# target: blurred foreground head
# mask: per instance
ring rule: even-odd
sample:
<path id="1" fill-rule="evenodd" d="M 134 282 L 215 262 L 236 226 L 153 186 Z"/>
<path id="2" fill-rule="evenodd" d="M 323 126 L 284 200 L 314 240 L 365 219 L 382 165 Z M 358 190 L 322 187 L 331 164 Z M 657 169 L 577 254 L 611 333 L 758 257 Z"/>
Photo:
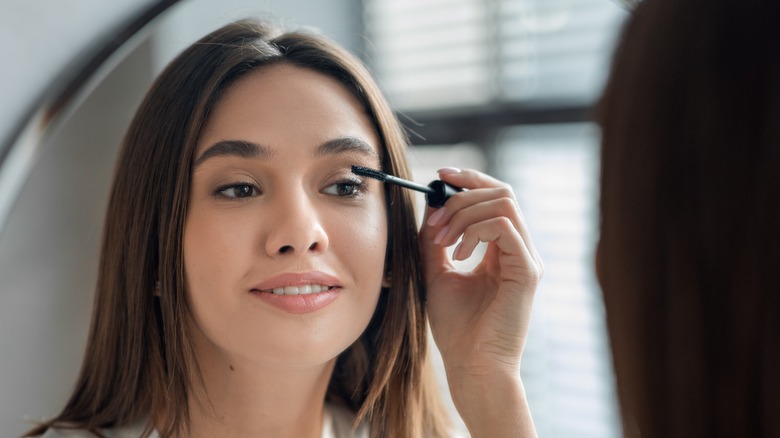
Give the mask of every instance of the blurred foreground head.
<path id="1" fill-rule="evenodd" d="M 776 2 L 764 0 L 643 0 L 629 20 L 616 52 L 612 72 L 597 114 L 602 127 L 601 236 L 596 260 L 603 294 L 626 436 L 660 437 L 697 436 L 780 436 L 780 245 L 780 8 Z"/>

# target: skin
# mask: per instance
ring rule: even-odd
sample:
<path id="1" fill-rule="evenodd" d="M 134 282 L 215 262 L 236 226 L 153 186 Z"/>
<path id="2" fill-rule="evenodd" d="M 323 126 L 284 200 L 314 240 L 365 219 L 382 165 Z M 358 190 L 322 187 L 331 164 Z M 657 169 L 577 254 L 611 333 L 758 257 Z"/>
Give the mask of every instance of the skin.
<path id="1" fill-rule="evenodd" d="M 278 65 L 251 73 L 237 82 L 215 108 L 195 156 L 200 158 L 214 143 L 229 139 L 256 142 L 272 150 L 268 157 L 215 156 L 196 160 L 184 238 L 185 267 L 196 325 L 195 343 L 211 405 L 193 403 L 191 436 L 243 436 L 320 437 L 324 395 L 336 356 L 353 342 L 365 328 L 375 308 L 382 282 L 387 231 L 386 211 L 380 183 L 366 178 L 359 197 L 345 198 L 334 194 L 351 191 L 343 183 L 352 164 L 378 168 L 380 151 L 375 132 L 359 104 L 340 83 L 320 74 L 286 65 Z M 536 436 L 519 373 L 534 293 L 543 269 L 510 186 L 477 171 L 445 168 L 440 171 L 441 180 L 468 189 L 452 197 L 441 210 L 428 209 L 420 235 L 428 297 L 427 304 L 434 338 L 442 354 L 454 403 L 473 437 L 515 437 Z M 325 271 L 336 275 L 345 287 L 337 300 L 313 314 L 289 315 L 267 305 L 248 291 L 252 285 L 283 272 L 299 272 L 309 270 Z M 455 271 L 445 251 L 462 237 L 454 258 L 468 259 L 478 242 L 489 242 L 486 256 L 472 273 Z M 323 142 L 344 137 L 355 138 L 368 145 L 373 154 L 353 151 L 317 157 L 314 152 Z M 251 193 L 251 197 L 237 201 L 214 196 L 227 185 L 250 182 L 261 188 L 258 196 L 251 188 L 232 187 L 222 194 Z"/>
<path id="2" fill-rule="evenodd" d="M 282 64 L 248 74 L 231 87 L 215 108 L 197 149 L 184 236 L 184 265 L 197 330 L 193 337 L 212 409 L 192 405 L 192 436 L 233 436 L 320 437 L 324 396 L 336 356 L 354 342 L 365 329 L 375 309 L 384 276 L 387 223 L 382 186 L 376 181 L 364 181 L 349 172 L 352 164 L 378 168 L 380 150 L 375 132 L 366 114 L 345 87 L 325 75 Z M 291 314 L 259 300 L 252 287 L 279 274 L 321 271 L 337 278 L 341 287 L 338 298 L 323 309 L 303 314 Z M 268 153 L 250 157 L 214 153 L 213 145 L 226 140 L 239 140 L 261 145 Z M 340 138 L 354 139 L 335 151 L 320 151 L 322 144 Z"/>
<path id="3" fill-rule="evenodd" d="M 442 354 L 450 388 L 456 406 L 473 437 L 524 437 L 536 435 L 520 376 L 520 363 L 528 331 L 533 295 L 543 272 L 542 262 L 534 247 L 511 187 L 491 177 L 476 171 L 446 168 L 439 171 L 440 178 L 450 184 L 468 189 L 453 196 L 444 207 L 437 210 L 428 209 L 421 233 L 424 267 L 428 293 L 428 310 L 434 339 Z M 453 259 L 463 260 L 469 257 L 479 242 L 488 242 L 487 254 L 472 272 L 458 272 L 448 259 L 444 248 L 456 244 L 459 238 L 463 239 L 454 250 Z"/>

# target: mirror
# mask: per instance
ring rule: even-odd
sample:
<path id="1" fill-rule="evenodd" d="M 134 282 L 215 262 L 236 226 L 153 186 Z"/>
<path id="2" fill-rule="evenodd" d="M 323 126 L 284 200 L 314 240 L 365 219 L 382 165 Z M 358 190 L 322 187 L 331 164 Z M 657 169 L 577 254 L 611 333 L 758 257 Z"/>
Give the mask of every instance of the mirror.
<path id="1" fill-rule="evenodd" d="M 14 437 L 29 427 L 22 419 L 47 417 L 61 407 L 77 374 L 86 340 L 103 218 L 117 150 L 129 120 L 154 77 L 172 57 L 191 42 L 227 21 L 248 16 L 267 18 L 293 28 L 303 24 L 315 26 L 357 54 L 366 50 L 362 27 L 363 5 L 373 0 L 276 1 L 224 0 L 186 0 L 155 3 L 159 11 L 134 31 L 123 34 L 125 38 L 89 72 L 66 100 L 54 96 L 36 111 L 12 149 L 0 149 L 0 229 L 0 368 L 0 428 Z M 552 436 L 568 427 L 583 429 L 572 416 L 561 422 L 561 417 L 576 409 L 597 432 L 591 436 L 612 436 L 599 432 L 618 423 L 610 399 L 609 370 L 599 346 L 601 333 L 591 329 L 594 317 L 582 310 L 597 300 L 579 274 L 591 271 L 586 261 L 569 269 L 560 264 L 545 275 L 548 285 L 556 285 L 553 277 L 557 271 L 580 287 L 573 301 L 570 287 L 558 287 L 569 295 L 549 290 L 542 294 L 537 309 L 563 309 L 556 302 L 543 300 L 558 296 L 573 304 L 587 330 L 539 324 L 527 349 L 534 357 L 524 363 L 537 366 L 532 397 L 543 397 L 555 391 L 558 377 L 587 382 L 588 388 L 569 386 L 567 395 L 585 396 L 572 403 L 573 398 L 549 399 L 534 405 L 541 435 Z M 425 168 L 418 175 L 433 175 L 440 164 L 475 167 L 480 160 L 500 171 L 506 163 L 525 162 L 532 173 L 518 172 L 514 180 L 540 194 L 540 203 L 551 207 L 576 204 L 588 213 L 589 204 L 582 200 L 580 185 L 571 190 L 578 202 L 549 203 L 551 197 L 526 182 L 554 175 L 546 169 L 563 170 L 569 180 L 578 175 L 592 182 L 588 157 L 592 155 L 596 134 L 579 126 L 552 126 L 562 122 L 554 117 L 537 117 L 521 105 L 516 110 L 524 124 L 538 123 L 546 126 L 499 131 L 496 160 L 486 160 L 482 145 L 463 144 L 455 148 L 444 139 L 440 148 L 429 147 L 412 154 L 412 165 Z M 575 361 L 548 346 L 571 333 L 584 334 L 594 341 L 582 349 L 593 360 Z M 580 263 L 579 255 L 571 256 L 571 234 L 557 235 L 549 227 L 539 234 L 538 241 L 565 242 L 566 257 Z M 576 362 L 576 368 L 587 368 L 587 378 L 573 378 L 554 367 L 564 362 Z M 618 8 L 634 0 L 591 0 L 595 6 Z M 580 216 L 568 214 L 573 230 L 589 236 Z M 545 0 L 517 0 L 525 14 Z M 491 119 L 474 117 L 475 124 L 461 126 L 461 131 L 472 131 Z M 601 404 L 579 402 L 591 394 L 588 390 L 602 395 Z M 574 38 L 559 34 L 560 39 L 597 43 L 597 38 Z M 551 56 L 549 63 L 540 62 L 536 68 L 560 65 Z M 462 150 L 460 162 L 444 155 Z M 570 322 L 571 313 L 560 312 L 560 321 Z M 531 209 L 547 218 L 547 211 L 535 205 Z M 553 113 L 571 118 L 581 111 Z M 548 315 L 535 321 L 558 321 Z M 408 1 L 402 3 L 417 6 L 423 2 Z M 139 4 L 149 0 L 122 0 Z M 594 19 L 594 27 L 607 21 Z M 583 0 L 569 0 L 580 7 Z M 87 4 L 101 0 L 77 0 Z M 558 190 L 558 184 L 542 184 Z M 593 246 L 585 241 L 582 251 Z M 583 344 L 579 335 L 573 341 Z"/>
<path id="2" fill-rule="evenodd" d="M 52 94 L 34 113 L 16 140 L 6 151 L 0 173 L 0 309 L 2 356 L 0 360 L 0 428 L 9 436 L 18 436 L 30 427 L 23 418 L 40 418 L 52 414 L 62 406 L 79 368 L 88 330 L 102 220 L 115 157 L 122 135 L 153 76 L 151 67 L 153 24 L 172 2 L 146 9 L 127 26 L 116 30 L 116 36 L 102 45 L 74 76 L 72 81 Z"/>
<path id="3" fill-rule="evenodd" d="M 226 22 L 251 15 L 270 19 L 294 26 L 300 23 L 312 24 L 351 48 L 361 44 L 354 0 L 334 0 L 313 4 L 304 0 L 265 2 L 234 0 L 219 2 L 166 0 L 147 6 L 98 43 L 90 56 L 75 60 L 78 69 L 62 73 L 72 79 L 67 83 L 55 83 L 50 93 L 16 132 L 12 141 L 0 148 L 0 350 L 0 428 L 6 436 L 18 436 L 31 427 L 26 421 L 48 417 L 62 407 L 78 372 L 86 342 L 104 216 L 116 155 L 125 131 L 144 94 L 165 64 L 189 43 Z M 150 2 L 133 0 L 138 5 Z"/>

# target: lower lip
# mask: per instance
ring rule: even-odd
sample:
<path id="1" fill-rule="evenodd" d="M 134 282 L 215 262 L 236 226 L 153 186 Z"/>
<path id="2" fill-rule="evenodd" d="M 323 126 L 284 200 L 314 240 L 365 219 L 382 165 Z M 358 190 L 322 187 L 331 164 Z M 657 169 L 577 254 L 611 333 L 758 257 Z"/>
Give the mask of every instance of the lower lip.
<path id="1" fill-rule="evenodd" d="M 325 307 L 338 298 L 340 289 L 335 288 L 323 292 L 300 295 L 279 295 L 268 292 L 263 292 L 253 291 L 251 293 L 266 303 L 289 313 L 296 314 L 302 314 L 314 312 Z"/>

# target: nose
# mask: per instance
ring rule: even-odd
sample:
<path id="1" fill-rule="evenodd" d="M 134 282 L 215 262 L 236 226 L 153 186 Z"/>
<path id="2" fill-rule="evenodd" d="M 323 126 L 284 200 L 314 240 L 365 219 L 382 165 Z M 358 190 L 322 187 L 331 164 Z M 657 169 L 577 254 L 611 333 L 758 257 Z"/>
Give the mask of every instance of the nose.
<path id="1" fill-rule="evenodd" d="M 316 207 L 316 203 L 308 199 L 306 195 L 299 192 L 288 196 L 280 196 L 272 205 L 268 205 L 269 210 L 267 216 L 269 220 L 267 224 L 268 229 L 265 245 L 266 254 L 271 257 L 289 256 L 298 255 L 320 253 L 325 251 L 329 244 L 328 237 L 321 220 L 320 213 Z"/>

